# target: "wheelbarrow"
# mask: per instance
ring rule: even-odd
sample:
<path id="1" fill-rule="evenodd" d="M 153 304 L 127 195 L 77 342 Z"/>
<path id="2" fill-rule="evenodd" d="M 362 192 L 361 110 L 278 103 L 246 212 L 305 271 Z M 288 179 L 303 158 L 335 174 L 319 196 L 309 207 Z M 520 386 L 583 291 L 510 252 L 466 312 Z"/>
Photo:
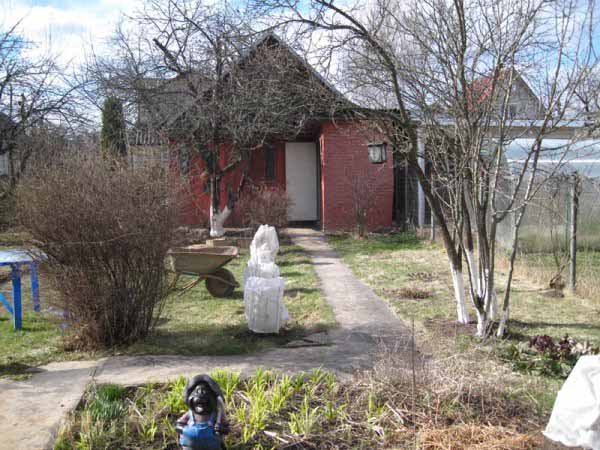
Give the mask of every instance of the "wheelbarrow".
<path id="1" fill-rule="evenodd" d="M 233 246 L 208 247 L 203 245 L 191 245 L 193 246 L 175 248 L 169 251 L 168 255 L 171 257 L 173 270 L 177 273 L 186 275 L 197 276 L 197 279 L 183 287 L 178 295 L 182 295 L 189 290 L 204 280 L 207 289 L 212 296 L 219 298 L 231 297 L 235 288 L 240 286 L 232 273 L 223 267 L 238 255 L 238 248 Z"/>

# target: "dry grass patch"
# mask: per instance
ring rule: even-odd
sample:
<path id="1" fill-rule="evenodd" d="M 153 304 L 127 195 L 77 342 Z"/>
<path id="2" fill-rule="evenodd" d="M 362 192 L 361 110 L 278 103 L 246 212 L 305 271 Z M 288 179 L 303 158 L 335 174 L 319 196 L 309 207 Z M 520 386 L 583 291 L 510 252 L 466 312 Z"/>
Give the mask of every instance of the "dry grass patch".
<path id="1" fill-rule="evenodd" d="M 419 287 L 413 286 L 408 286 L 399 289 L 395 289 L 383 288 L 383 291 L 399 300 L 405 299 L 412 300 L 420 300 L 430 298 L 434 293 L 429 289 L 424 289 Z"/>
<path id="2" fill-rule="evenodd" d="M 414 319 L 419 349 L 440 358 L 449 357 L 487 361 L 498 370 L 503 368 L 510 374 L 510 368 L 502 359 L 503 350 L 510 344 L 520 341 L 528 341 L 533 335 L 546 334 L 558 340 L 567 333 L 579 341 L 588 340 L 593 344 L 600 343 L 600 305 L 596 300 L 568 294 L 563 298 L 550 298 L 544 295 L 547 289 L 540 279 L 528 278 L 528 274 L 523 269 L 527 262 L 520 262 L 512 293 L 509 325 L 510 340 L 494 340 L 483 344 L 474 337 L 474 325 L 463 326 L 456 324 L 456 308 L 446 255 L 440 244 L 414 240 L 411 244 L 407 244 L 408 237 L 398 239 L 398 243 L 384 248 L 375 235 L 359 242 L 337 236 L 329 240 L 356 275 L 372 288 L 380 297 L 387 301 L 398 316 L 408 324 Z M 518 382 L 528 387 L 527 396 L 533 397 L 544 414 L 549 414 L 561 381 L 535 375 L 522 374 Z M 403 289 L 412 287 L 430 290 L 432 295 L 428 298 L 417 301 L 407 301 L 397 295 Z M 498 270 L 498 293 L 501 300 L 503 292 L 501 287 L 506 275 L 506 267 L 500 266 Z M 389 244 L 390 237 L 382 235 L 381 240 Z M 369 255 L 379 255 L 376 261 L 369 261 Z M 475 317 L 474 309 L 469 305 L 471 317 Z"/>
<path id="3" fill-rule="evenodd" d="M 538 434 L 519 433 L 503 427 L 484 425 L 477 425 L 469 424 L 437 429 L 432 429 L 424 431 L 420 436 L 421 445 L 423 450 L 539 450 L 544 445 L 542 437 Z"/>

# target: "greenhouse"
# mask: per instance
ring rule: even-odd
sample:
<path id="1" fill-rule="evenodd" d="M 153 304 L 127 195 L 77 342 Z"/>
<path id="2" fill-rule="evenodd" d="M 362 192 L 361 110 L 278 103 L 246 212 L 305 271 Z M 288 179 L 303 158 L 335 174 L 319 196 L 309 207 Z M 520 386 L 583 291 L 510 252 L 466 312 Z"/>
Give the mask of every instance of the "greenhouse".
<path id="1" fill-rule="evenodd" d="M 571 174 L 576 172 L 584 178 L 600 178 L 600 140 L 594 139 L 575 140 L 560 138 L 547 138 L 542 141 L 539 163 L 540 170 L 548 175 Z M 505 148 L 505 158 L 510 167 L 516 170 L 524 163 L 536 140 L 528 138 L 518 138 L 507 144 Z"/>
<path id="2" fill-rule="evenodd" d="M 572 212 L 573 197 L 577 195 L 577 249 L 588 256 L 600 251 L 600 139 L 585 139 L 577 140 L 562 138 L 547 138 L 542 141 L 537 178 L 538 182 L 536 194 L 528 205 L 520 230 L 519 249 L 522 254 L 533 255 L 548 259 L 548 263 L 555 265 L 557 273 L 563 271 L 568 262 L 568 247 L 571 240 Z M 520 172 L 535 141 L 528 138 L 518 138 L 505 145 L 505 161 L 512 176 L 508 177 L 507 189 L 509 194 L 514 192 L 514 181 Z M 509 214 L 499 227 L 499 241 L 503 244 L 510 244 L 515 214 Z"/>

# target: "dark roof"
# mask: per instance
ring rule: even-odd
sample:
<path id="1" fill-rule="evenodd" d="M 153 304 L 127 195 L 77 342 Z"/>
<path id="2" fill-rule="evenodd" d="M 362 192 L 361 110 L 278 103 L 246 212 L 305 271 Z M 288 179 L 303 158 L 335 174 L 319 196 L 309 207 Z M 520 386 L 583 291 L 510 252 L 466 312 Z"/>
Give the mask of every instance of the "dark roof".
<path id="1" fill-rule="evenodd" d="M 340 106 L 339 113 L 346 114 L 353 109 L 358 107 L 348 99 L 319 73 L 310 63 L 287 44 L 273 31 L 269 31 L 260 36 L 241 56 L 237 63 L 239 65 L 243 64 L 255 53 L 257 49 L 265 45 L 272 46 L 277 46 L 285 49 L 295 59 L 328 90 L 330 91 L 339 102 Z M 155 95 L 175 95 L 184 93 L 183 89 L 177 86 L 177 83 L 187 82 L 190 76 L 193 82 L 201 91 L 201 86 L 203 81 L 199 75 L 192 72 L 184 74 L 178 74 L 177 76 L 167 80 L 163 80 L 163 84 L 160 79 L 148 79 L 148 88 L 155 91 Z M 177 113 L 172 116 L 167 110 L 163 115 L 171 117 L 168 119 L 164 119 L 158 126 L 169 125 L 182 120 L 183 116 L 193 108 L 196 107 L 192 104 L 186 104 L 185 98 L 178 101 L 171 102 L 176 109 Z M 168 110 L 168 104 L 164 105 Z"/>

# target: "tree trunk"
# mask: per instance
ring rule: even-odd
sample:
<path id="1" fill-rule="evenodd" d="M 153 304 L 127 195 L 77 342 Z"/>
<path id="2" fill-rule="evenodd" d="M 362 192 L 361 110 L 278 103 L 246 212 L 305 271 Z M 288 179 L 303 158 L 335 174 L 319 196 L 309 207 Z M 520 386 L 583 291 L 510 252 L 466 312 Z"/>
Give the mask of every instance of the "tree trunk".
<path id="1" fill-rule="evenodd" d="M 407 157 L 408 162 L 414 170 L 424 195 L 430 206 L 431 213 L 434 217 L 439 229 L 450 264 L 453 282 L 455 298 L 457 309 L 457 321 L 462 324 L 466 324 L 470 323 L 470 319 L 466 305 L 465 296 L 465 288 L 462 267 L 462 252 L 456 249 L 456 243 L 448 228 L 448 224 L 442 212 L 442 207 L 440 203 L 440 199 L 433 194 L 430 177 L 427 177 L 420 164 L 419 153 L 421 146 L 417 131 L 407 122 L 406 130 L 408 131 L 410 144 L 410 151 Z"/>
<path id="2" fill-rule="evenodd" d="M 221 201 L 220 192 L 220 177 L 216 175 L 215 158 L 213 158 L 211 170 L 212 174 L 210 178 L 210 191 L 211 195 L 210 202 L 209 220 L 210 224 L 210 236 L 214 238 L 217 237 L 221 237 L 225 234 L 224 223 L 231 213 L 231 210 L 226 206 L 221 212 L 220 205 Z"/>
<path id="3" fill-rule="evenodd" d="M 507 322 L 509 315 L 509 303 L 505 302 L 503 306 L 502 315 L 501 315 L 498 327 L 497 333 L 497 337 L 501 338 L 504 337 Z"/>
<path id="4" fill-rule="evenodd" d="M 497 337 L 502 338 L 504 335 L 509 314 L 510 291 L 511 287 L 512 280 L 514 272 L 514 268 L 516 256 L 516 252 L 518 236 L 518 227 L 514 232 L 513 247 L 511 251 L 509 262 L 509 268 L 505 287 L 505 291 L 503 300 L 502 311 L 497 332 Z"/>
<path id="5" fill-rule="evenodd" d="M 477 296 L 481 298 L 483 296 L 482 289 L 482 284 L 479 278 L 479 272 L 476 263 L 473 250 L 472 248 L 467 248 L 465 251 L 465 256 L 467 260 L 470 272 L 471 280 L 473 284 L 473 290 Z"/>
<path id="6" fill-rule="evenodd" d="M 210 212 L 210 236 L 214 238 L 218 237 L 222 237 L 225 233 L 224 224 L 227 219 L 231 214 L 231 210 L 227 205 L 220 213 L 211 203 Z"/>
<path id="7" fill-rule="evenodd" d="M 464 281 L 461 264 L 454 259 L 451 263 L 451 268 L 457 311 L 457 321 L 462 324 L 467 324 L 471 321 L 466 306 Z"/>

